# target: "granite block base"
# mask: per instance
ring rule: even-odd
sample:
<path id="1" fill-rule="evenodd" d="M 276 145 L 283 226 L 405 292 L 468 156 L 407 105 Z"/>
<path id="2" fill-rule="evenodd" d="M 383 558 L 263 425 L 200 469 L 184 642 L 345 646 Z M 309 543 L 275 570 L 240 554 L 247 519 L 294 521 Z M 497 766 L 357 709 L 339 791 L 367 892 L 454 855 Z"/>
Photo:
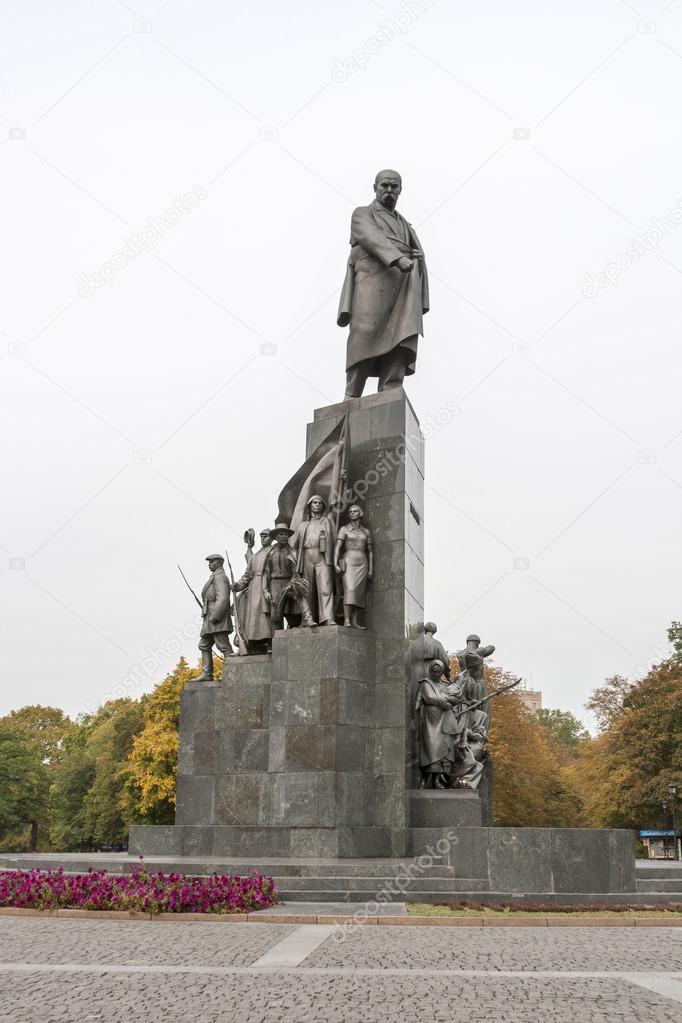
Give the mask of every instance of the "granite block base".
<path id="1" fill-rule="evenodd" d="M 410 806 L 410 827 L 414 829 L 464 827 L 482 827 L 482 801 L 478 791 L 456 790 L 441 790 L 425 789 L 411 792 L 409 800 Z"/>
<path id="2" fill-rule="evenodd" d="M 305 859 L 332 858 L 388 858 L 394 855 L 391 829 L 384 827 L 311 828 L 288 826 L 260 826 L 178 825 L 174 826 L 132 826 L 129 835 L 129 854 L 137 856 L 209 857 L 272 858 L 300 857 Z"/>
<path id="3" fill-rule="evenodd" d="M 612 893 L 636 891 L 634 833 L 628 830 L 594 829 L 464 827 L 412 827 L 406 831 L 406 855 L 413 857 L 437 857 L 437 862 L 453 867 L 456 879 L 463 879 L 464 888 L 468 880 L 483 882 L 482 890 L 517 893 Z"/>

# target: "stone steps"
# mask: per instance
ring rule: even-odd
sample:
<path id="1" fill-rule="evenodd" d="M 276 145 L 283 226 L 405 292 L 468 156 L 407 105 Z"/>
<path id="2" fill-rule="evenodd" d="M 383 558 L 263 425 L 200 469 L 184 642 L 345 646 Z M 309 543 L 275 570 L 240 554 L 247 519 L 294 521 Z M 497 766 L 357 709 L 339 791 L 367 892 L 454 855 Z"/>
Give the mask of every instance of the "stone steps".
<path id="1" fill-rule="evenodd" d="M 342 879 L 363 878 L 375 882 L 417 872 L 418 878 L 453 879 L 456 873 L 452 866 L 434 863 L 422 867 L 417 860 L 408 859 L 396 860 L 350 859 L 346 860 L 262 859 L 255 860 L 189 857 L 178 860 L 171 857 L 149 857 L 144 860 L 146 870 L 205 875 L 215 873 L 241 875 L 256 872 L 281 879 L 292 878 L 327 878 Z M 139 859 L 121 854 L 85 854 L 0 854 L 0 869 L 56 869 L 61 866 L 66 872 L 75 873 L 85 872 L 89 869 L 105 869 L 113 873 L 128 873 L 141 864 Z"/>
<path id="2" fill-rule="evenodd" d="M 638 862 L 636 870 L 638 879 L 655 880 L 668 880 L 677 879 L 677 883 L 682 886 L 682 866 L 650 867 L 640 866 Z"/>
<path id="3" fill-rule="evenodd" d="M 501 903 L 585 906 L 596 904 L 610 906 L 632 905 L 637 906 L 663 906 L 678 900 L 663 892 L 647 893 L 628 892 L 614 893 L 532 893 L 494 892 L 482 890 L 454 890 L 449 893 L 438 891 L 409 892 L 404 896 L 399 895 L 386 901 L 415 903 L 438 904 L 453 901 L 475 902 L 487 904 Z M 281 896 L 286 904 L 300 902 L 366 904 L 373 901 L 373 897 L 366 892 L 359 891 L 333 892 L 313 889 L 309 891 L 280 891 Z"/>
<path id="4" fill-rule="evenodd" d="M 424 892 L 437 893 L 447 896 L 457 892 L 486 891 L 489 887 L 488 882 L 478 879 L 466 879 L 423 877 L 410 878 L 405 875 L 391 878 L 361 877 L 297 877 L 272 875 L 278 890 L 287 898 L 294 893 L 318 893 L 323 892 L 346 896 L 353 893 L 377 894 L 383 892 L 395 899 L 405 894 L 419 894 Z"/>

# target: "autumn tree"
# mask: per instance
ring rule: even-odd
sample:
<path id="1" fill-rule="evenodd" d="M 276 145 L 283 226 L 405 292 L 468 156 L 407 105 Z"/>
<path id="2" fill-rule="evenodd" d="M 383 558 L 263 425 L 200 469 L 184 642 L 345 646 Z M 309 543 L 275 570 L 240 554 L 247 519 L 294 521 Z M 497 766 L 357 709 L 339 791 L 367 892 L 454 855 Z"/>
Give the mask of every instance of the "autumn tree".
<path id="1" fill-rule="evenodd" d="M 595 715 L 601 732 L 594 741 L 581 749 L 578 776 L 585 810 L 592 825 L 599 827 L 640 827 L 661 822 L 661 801 L 668 797 L 667 786 L 672 781 L 682 789 L 682 660 L 674 655 L 654 667 L 641 679 L 630 682 L 616 675 L 595 691 L 587 706 Z"/>
<path id="2" fill-rule="evenodd" d="M 577 827 L 583 824 L 580 802 L 571 778 L 562 765 L 560 753 L 550 731 L 524 707 L 517 693 L 512 690 L 494 699 L 491 704 L 491 720 L 488 745 L 494 769 L 494 822 L 496 826 L 537 827 Z M 486 680 L 490 691 L 494 691 L 512 680 L 512 676 L 497 667 L 486 666 Z"/>
<path id="3" fill-rule="evenodd" d="M 125 787 L 123 799 L 127 823 L 165 824 L 174 822 L 180 703 L 181 693 L 185 684 L 197 674 L 197 669 L 191 669 L 182 657 L 176 667 L 151 693 L 142 698 L 143 727 L 134 740 L 125 772 Z M 222 665 L 217 665 L 216 672 L 221 670 Z"/>

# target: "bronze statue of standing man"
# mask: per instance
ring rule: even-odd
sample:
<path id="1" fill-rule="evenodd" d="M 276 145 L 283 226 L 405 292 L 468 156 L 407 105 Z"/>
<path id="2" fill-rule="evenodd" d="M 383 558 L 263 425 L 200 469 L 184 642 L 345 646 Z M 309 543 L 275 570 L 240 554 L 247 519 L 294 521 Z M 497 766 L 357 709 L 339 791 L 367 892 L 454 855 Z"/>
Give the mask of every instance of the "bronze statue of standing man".
<path id="1" fill-rule="evenodd" d="M 395 209 L 402 187 L 402 178 L 396 170 L 384 169 L 377 174 L 374 184 L 375 198 L 370 205 L 356 208 L 351 219 L 350 255 L 340 301 L 337 322 L 340 327 L 350 326 L 346 364 L 346 399 L 361 396 L 368 377 L 378 377 L 378 391 L 402 386 L 404 377 L 415 372 L 419 334 L 423 335 L 423 314 L 429 310 L 428 283 L 423 251 L 414 229 Z"/>
<path id="2" fill-rule="evenodd" d="M 233 654 L 229 636 L 233 628 L 230 610 L 230 585 L 223 567 L 224 559 L 221 554 L 213 554 L 206 557 L 211 575 L 201 590 L 202 615 L 203 621 L 199 643 L 202 659 L 202 674 L 194 681 L 211 681 L 213 677 L 213 659 L 212 650 L 214 643 L 224 657 Z"/>
<path id="3" fill-rule="evenodd" d="M 263 572 L 271 547 L 271 531 L 265 528 L 260 531 L 261 549 L 253 553 L 253 545 L 249 544 L 249 558 L 246 572 L 235 584 L 235 594 L 245 592 L 245 599 L 239 603 L 239 619 L 248 654 L 271 653 L 272 633 L 270 606 L 266 600 L 263 588 Z"/>
<path id="4" fill-rule="evenodd" d="M 334 613 L 334 558 L 336 542 L 336 532 L 335 523 L 324 499 L 315 493 L 308 501 L 305 518 L 300 524 L 292 545 L 297 557 L 296 572 L 301 575 L 308 585 L 308 603 L 314 619 L 320 625 L 333 625 L 335 620 Z"/>

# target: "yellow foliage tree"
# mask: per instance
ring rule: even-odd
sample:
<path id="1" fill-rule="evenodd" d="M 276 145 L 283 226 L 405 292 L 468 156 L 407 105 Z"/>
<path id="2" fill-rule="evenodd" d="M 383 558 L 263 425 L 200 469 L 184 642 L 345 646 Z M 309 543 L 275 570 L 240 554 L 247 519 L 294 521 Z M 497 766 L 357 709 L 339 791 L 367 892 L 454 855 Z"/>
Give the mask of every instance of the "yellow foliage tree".
<path id="1" fill-rule="evenodd" d="M 591 824 L 597 827 L 630 827 L 659 826 L 664 823 L 662 800 L 669 798 L 668 784 L 674 782 L 682 791 L 682 661 L 675 655 L 650 669 L 644 677 L 633 682 L 615 676 L 594 692 L 588 706 L 595 714 L 602 733 L 591 743 L 583 745 L 576 770 L 586 813 Z"/>
<path id="2" fill-rule="evenodd" d="M 488 746 L 494 770 L 494 825 L 499 826 L 536 827 L 581 827 L 584 823 L 570 768 L 563 765 L 562 753 L 543 724 L 525 709 L 517 693 L 513 690 L 496 697 L 490 704 L 491 719 Z M 513 676 L 494 666 L 485 666 L 488 689 L 493 692 L 512 680 Z"/>
<path id="3" fill-rule="evenodd" d="M 182 657 L 176 667 L 151 693 L 142 698 L 144 725 L 135 739 L 125 770 L 124 812 L 127 823 L 164 824 L 174 822 L 180 702 L 183 686 L 197 674 L 196 669 L 191 669 Z"/>

